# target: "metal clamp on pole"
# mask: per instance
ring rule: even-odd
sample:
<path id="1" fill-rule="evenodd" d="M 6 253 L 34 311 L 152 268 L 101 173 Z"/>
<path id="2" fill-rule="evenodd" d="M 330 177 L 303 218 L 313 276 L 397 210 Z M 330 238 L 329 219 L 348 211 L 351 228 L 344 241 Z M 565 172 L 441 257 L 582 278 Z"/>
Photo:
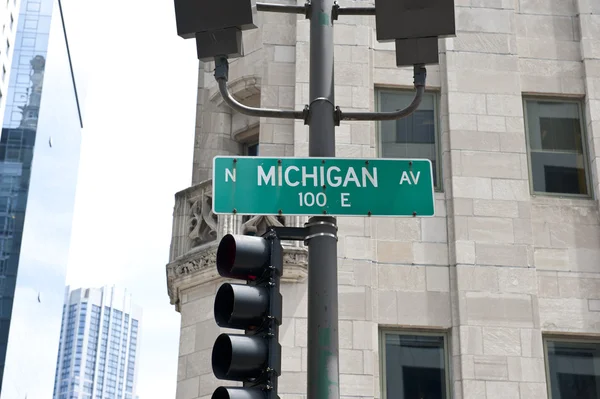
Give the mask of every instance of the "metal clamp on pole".
<path id="1" fill-rule="evenodd" d="M 274 118 L 295 119 L 306 120 L 308 112 L 308 106 L 302 111 L 286 110 L 259 108 L 251 107 L 241 104 L 232 96 L 227 87 L 228 73 L 229 66 L 227 56 L 215 56 L 215 71 L 214 76 L 217 81 L 220 92 L 224 100 L 233 110 L 249 116 Z"/>
<path id="2" fill-rule="evenodd" d="M 312 238 L 319 237 L 329 237 L 338 240 L 337 233 L 338 228 L 332 218 L 323 218 L 321 221 L 321 218 L 313 218 L 307 223 L 305 223 L 305 228 L 308 232 L 304 239 L 306 245 Z"/>
<path id="3" fill-rule="evenodd" d="M 421 102 L 425 90 L 426 76 L 426 69 L 424 65 L 414 65 L 414 85 L 416 89 L 415 97 L 413 99 L 412 103 L 403 109 L 392 112 L 342 112 L 340 108 L 336 106 L 336 121 L 338 125 L 341 120 L 381 121 L 401 119 L 408 116 L 418 109 Z"/>

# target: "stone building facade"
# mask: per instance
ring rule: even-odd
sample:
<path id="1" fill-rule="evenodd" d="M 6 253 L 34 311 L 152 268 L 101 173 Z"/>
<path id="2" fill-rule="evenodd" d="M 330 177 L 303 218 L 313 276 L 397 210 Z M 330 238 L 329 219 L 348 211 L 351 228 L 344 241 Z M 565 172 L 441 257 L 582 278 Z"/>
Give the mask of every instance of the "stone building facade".
<path id="1" fill-rule="evenodd" d="M 338 217 L 340 376 L 341 398 L 567 399 L 597 397 L 600 354 L 600 164 L 600 7 L 595 0 L 455 0 L 457 36 L 439 40 L 440 64 L 428 67 L 427 95 L 417 114 L 400 122 L 344 122 L 336 129 L 337 157 L 428 157 L 434 161 L 436 176 L 436 216 L 431 218 Z M 199 70 L 198 103 L 192 186 L 176 194 L 171 257 L 166 271 L 171 302 L 181 314 L 177 399 L 208 398 L 220 383 L 213 377 L 209 356 L 219 330 L 212 317 L 213 297 L 220 283 L 214 263 L 215 247 L 223 234 L 263 230 L 269 224 L 301 225 L 306 219 L 294 217 L 217 216 L 211 212 L 211 168 L 214 155 L 308 156 L 308 128 L 300 121 L 248 117 L 233 112 L 223 103 L 212 76 L 214 63 L 205 63 Z M 260 28 L 244 34 L 246 57 L 231 61 L 229 88 L 246 105 L 299 109 L 309 102 L 309 21 L 300 16 L 259 12 Z M 408 102 L 412 95 L 412 68 L 396 68 L 393 43 L 377 43 L 373 16 L 341 16 L 335 24 L 336 105 L 347 111 L 392 110 Z M 284 360 L 279 392 L 282 399 L 306 399 L 306 298 L 306 247 L 292 242 L 285 249 L 284 320 L 280 331 Z M 372 3 L 353 1 L 341 5 L 369 7 Z"/>

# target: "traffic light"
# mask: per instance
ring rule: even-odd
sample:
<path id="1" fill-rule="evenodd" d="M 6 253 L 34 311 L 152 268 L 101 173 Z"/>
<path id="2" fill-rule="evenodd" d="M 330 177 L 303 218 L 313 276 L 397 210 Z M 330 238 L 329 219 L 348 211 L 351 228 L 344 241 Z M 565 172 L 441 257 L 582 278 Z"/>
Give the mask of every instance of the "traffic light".
<path id="1" fill-rule="evenodd" d="M 426 64 L 439 64 L 439 58 L 438 37 L 455 36 L 455 9 L 454 0 L 375 0 L 376 28 L 376 37 L 379 42 L 395 41 L 396 55 L 396 62 L 398 67 Z"/>
<path id="2" fill-rule="evenodd" d="M 179 36 L 186 39 L 195 37 L 198 58 L 203 61 L 212 61 L 215 56 L 239 57 L 243 55 L 242 31 L 256 28 L 256 0 L 174 0 L 177 30 Z"/>
<path id="3" fill-rule="evenodd" d="M 375 0 L 376 26 L 376 36 L 378 41 L 390 41 L 398 39 L 421 38 L 455 36 L 455 9 L 454 0 Z"/>
<path id="4" fill-rule="evenodd" d="M 281 347 L 278 341 L 278 330 L 282 320 L 282 297 L 280 293 L 280 279 L 283 268 L 283 252 L 280 241 L 276 234 L 271 231 L 262 236 L 225 235 L 219 244 L 216 257 L 217 270 L 220 275 L 227 278 L 246 280 L 246 284 L 236 284 L 224 283 L 217 292 L 214 304 L 214 315 L 216 323 L 221 327 L 244 330 L 243 334 L 220 334 L 214 344 L 212 354 L 212 366 L 214 375 L 219 379 L 243 382 L 243 387 L 217 387 L 211 399 L 277 399 L 277 381 L 281 368 Z"/>

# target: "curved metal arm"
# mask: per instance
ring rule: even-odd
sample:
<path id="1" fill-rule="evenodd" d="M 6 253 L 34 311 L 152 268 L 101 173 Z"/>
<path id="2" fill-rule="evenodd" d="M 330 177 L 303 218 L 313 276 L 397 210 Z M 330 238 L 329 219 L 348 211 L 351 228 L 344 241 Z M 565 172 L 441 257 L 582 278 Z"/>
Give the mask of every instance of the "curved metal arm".
<path id="1" fill-rule="evenodd" d="M 218 83 L 219 90 L 225 102 L 234 110 L 246 115 L 258 117 L 283 118 L 288 119 L 297 119 L 304 120 L 307 112 L 306 110 L 302 111 L 270 109 L 250 107 L 240 103 L 232 96 L 227 87 L 228 71 L 228 61 L 226 57 L 215 57 L 215 78 Z"/>
<path id="2" fill-rule="evenodd" d="M 425 89 L 426 73 L 426 69 L 424 65 L 414 65 L 414 83 L 416 90 L 415 96 L 410 105 L 403 109 L 392 112 L 342 112 L 338 106 L 337 111 L 339 116 L 339 120 L 351 120 L 376 121 L 397 120 L 408 116 L 418 109 L 422 99 Z"/>

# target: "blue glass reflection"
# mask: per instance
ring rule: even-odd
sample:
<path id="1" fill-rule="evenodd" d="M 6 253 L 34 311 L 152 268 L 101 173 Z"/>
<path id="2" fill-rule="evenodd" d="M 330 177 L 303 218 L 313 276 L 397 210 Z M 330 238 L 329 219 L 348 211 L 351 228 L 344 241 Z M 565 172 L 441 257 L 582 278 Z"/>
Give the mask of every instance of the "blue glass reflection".
<path id="1" fill-rule="evenodd" d="M 53 389 L 62 317 L 63 300 L 81 137 L 81 122 L 67 48 L 66 36 L 58 4 L 53 0 L 23 0 L 21 4 L 7 96 L 7 101 L 0 140 L 0 399 L 19 397 L 49 397 Z"/>

